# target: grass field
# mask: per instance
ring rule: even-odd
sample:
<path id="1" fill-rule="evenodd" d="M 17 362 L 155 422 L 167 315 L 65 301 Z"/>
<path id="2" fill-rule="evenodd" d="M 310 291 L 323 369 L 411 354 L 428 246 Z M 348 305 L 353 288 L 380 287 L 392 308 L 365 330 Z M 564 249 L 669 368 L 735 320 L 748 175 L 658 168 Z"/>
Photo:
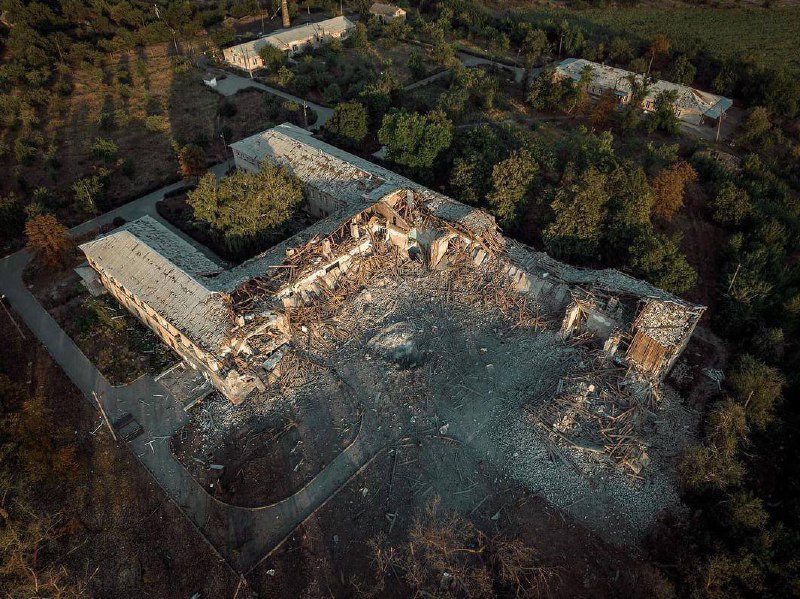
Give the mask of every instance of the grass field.
<path id="1" fill-rule="evenodd" d="M 646 7 L 629 8 L 570 10 L 537 9 L 520 11 L 538 21 L 545 18 L 551 18 L 558 22 L 564 18 L 577 22 L 587 31 L 605 30 L 611 35 L 634 35 L 646 39 L 657 33 L 664 33 L 674 41 L 675 48 L 679 50 L 695 43 L 716 57 L 722 58 L 746 51 L 762 53 L 767 64 L 774 67 L 786 66 L 791 71 L 800 72 L 800 51 L 798 47 L 798 36 L 800 32 L 800 7 L 787 7 L 767 9 L 753 8 L 679 8 L 665 9 Z"/>

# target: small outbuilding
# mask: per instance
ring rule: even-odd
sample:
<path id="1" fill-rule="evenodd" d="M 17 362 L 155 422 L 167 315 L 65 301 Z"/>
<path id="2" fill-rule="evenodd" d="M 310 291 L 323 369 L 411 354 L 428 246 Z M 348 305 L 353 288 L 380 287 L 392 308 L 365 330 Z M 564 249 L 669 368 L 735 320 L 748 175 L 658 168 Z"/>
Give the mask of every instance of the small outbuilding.
<path id="1" fill-rule="evenodd" d="M 406 17 L 406 11 L 396 5 L 376 2 L 370 8 L 370 13 L 378 18 L 383 24 L 387 24 L 393 21 L 398 20 L 404 21 Z"/>

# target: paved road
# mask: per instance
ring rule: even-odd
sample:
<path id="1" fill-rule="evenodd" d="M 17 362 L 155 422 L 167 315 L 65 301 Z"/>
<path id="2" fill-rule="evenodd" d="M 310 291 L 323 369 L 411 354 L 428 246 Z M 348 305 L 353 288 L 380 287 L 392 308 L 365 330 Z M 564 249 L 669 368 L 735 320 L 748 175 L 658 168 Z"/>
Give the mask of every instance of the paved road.
<path id="1" fill-rule="evenodd" d="M 176 399 L 150 376 L 144 376 L 129 384 L 117 387 L 111 385 L 42 306 L 22 281 L 22 274 L 31 257 L 27 250 L 22 250 L 0 260 L 0 290 L 37 338 L 93 406 L 95 393 L 112 421 L 129 412 L 139 423 L 145 432 L 130 443 L 131 449 L 170 498 L 178 505 L 218 552 L 239 572 L 247 572 L 315 510 L 329 499 L 356 473 L 393 440 L 377 433 L 377 427 L 370 414 L 365 417 L 361 431 L 351 445 L 340 454 L 304 488 L 281 502 L 259 508 L 240 508 L 212 499 L 170 451 L 169 438 L 188 422 L 189 418 Z M 147 214 L 165 224 L 155 210 L 155 203 L 182 183 L 176 183 L 71 229 L 73 236 L 89 232 L 119 216 L 129 220 Z M 218 175 L 227 170 L 228 162 L 212 168 Z"/>
<path id="2" fill-rule="evenodd" d="M 333 109 L 321 106 L 298 97 L 278 89 L 270 87 L 246 77 L 240 76 L 228 71 L 217 68 L 212 70 L 222 72 L 226 75 L 224 79 L 218 79 L 216 87 L 212 88 L 224 96 L 231 96 L 243 90 L 250 89 L 257 89 L 283 98 L 297 103 L 301 105 L 305 104 L 316 112 L 317 116 L 317 120 L 307 128 L 311 130 L 318 130 L 330 119 L 333 114 Z"/>

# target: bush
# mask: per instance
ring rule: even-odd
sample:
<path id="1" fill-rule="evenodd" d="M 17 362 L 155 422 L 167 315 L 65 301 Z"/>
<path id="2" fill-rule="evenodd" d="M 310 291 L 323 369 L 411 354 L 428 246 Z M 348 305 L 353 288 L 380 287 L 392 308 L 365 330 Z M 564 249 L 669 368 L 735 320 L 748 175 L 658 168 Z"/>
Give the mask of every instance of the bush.
<path id="1" fill-rule="evenodd" d="M 145 128 L 148 132 L 155 133 L 166 131 L 168 127 L 167 119 L 163 116 L 159 115 L 152 115 L 145 118 Z"/>
<path id="2" fill-rule="evenodd" d="M 332 83 L 323 90 L 323 98 L 327 103 L 332 104 L 336 103 L 342 96 L 342 92 L 340 86 L 336 83 Z"/>
<path id="3" fill-rule="evenodd" d="M 97 137 L 92 147 L 92 151 L 94 155 L 106 162 L 112 162 L 116 159 L 119 149 L 117 145 L 112 141 L 108 139 Z"/>

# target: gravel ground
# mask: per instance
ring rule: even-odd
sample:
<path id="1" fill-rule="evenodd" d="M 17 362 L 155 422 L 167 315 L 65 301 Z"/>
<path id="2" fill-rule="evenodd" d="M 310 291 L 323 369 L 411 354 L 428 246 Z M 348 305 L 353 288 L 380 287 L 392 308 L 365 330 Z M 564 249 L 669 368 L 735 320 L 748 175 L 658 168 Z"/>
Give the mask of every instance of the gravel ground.
<path id="1" fill-rule="evenodd" d="M 499 316 L 497 306 L 483 299 L 479 282 L 458 285 L 448 272 L 427 272 L 421 265 L 409 263 L 397 268 L 393 276 L 373 276 L 341 303 L 321 337 L 330 340 L 329 346 L 303 348 L 331 368 L 331 372 L 309 370 L 278 393 L 234 407 L 221 400 L 206 401 L 195 412 L 211 445 L 242 428 L 276 416 L 309 419 L 313 426 L 344 425 L 330 419 L 331 412 L 348 421 L 361 405 L 379 416 L 377 430 L 361 431 L 365 435 L 383 435 L 389 444 L 400 438 L 439 435 L 461 443 L 475 461 L 488 461 L 502 474 L 495 483 L 498 491 L 518 483 L 569 513 L 611 542 L 624 543 L 637 542 L 663 509 L 681 509 L 674 470 L 674 456 L 692 440 L 697 421 L 674 392 L 664 388 L 654 422 L 643 432 L 651 461 L 637 480 L 597 453 L 556 448 L 531 418 L 529 410 L 554 397 L 562 377 L 581 368 L 587 357 L 586 350 L 562 342 L 557 331 L 516 328 Z M 330 405 L 349 401 L 348 407 L 330 410 Z"/>

